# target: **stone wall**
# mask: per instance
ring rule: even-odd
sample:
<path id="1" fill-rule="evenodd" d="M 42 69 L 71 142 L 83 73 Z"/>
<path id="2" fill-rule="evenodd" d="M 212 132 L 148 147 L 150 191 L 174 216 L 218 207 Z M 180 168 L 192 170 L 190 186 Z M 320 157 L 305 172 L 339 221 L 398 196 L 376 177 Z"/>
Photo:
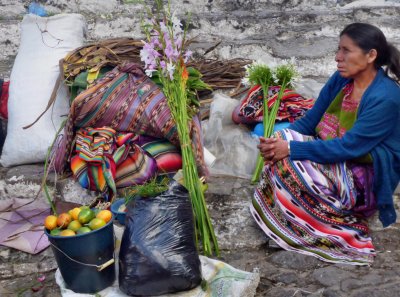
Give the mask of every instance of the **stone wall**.
<path id="1" fill-rule="evenodd" d="M 182 19 L 186 11 L 191 11 L 191 24 L 189 34 L 197 39 L 193 46 L 197 53 L 202 54 L 218 44 L 216 48 L 210 51 L 206 56 L 224 59 L 239 57 L 262 60 L 268 63 L 274 59 L 278 61 L 294 57 L 303 77 L 310 78 L 323 82 L 335 68 L 334 55 L 340 30 L 348 23 L 359 21 L 372 23 L 378 25 L 395 45 L 400 46 L 400 0 L 362 0 L 358 1 L 340 0 L 180 0 L 171 0 L 171 6 Z M 111 37 L 142 37 L 140 26 L 141 7 L 136 0 L 40 0 L 39 3 L 44 6 L 50 15 L 75 12 L 85 15 L 88 25 L 88 42 Z M 0 0 L 0 77 L 8 79 L 18 47 L 20 35 L 19 24 L 27 10 L 30 0 Z M 147 0 L 148 5 L 155 2 Z"/>

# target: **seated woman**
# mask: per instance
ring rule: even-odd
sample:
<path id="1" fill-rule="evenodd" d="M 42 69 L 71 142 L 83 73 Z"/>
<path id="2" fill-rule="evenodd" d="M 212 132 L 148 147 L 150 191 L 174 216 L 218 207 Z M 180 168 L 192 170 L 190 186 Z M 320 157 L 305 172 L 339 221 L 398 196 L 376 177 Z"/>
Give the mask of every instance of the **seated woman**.
<path id="1" fill-rule="evenodd" d="M 396 218 L 392 195 L 400 179 L 400 88 L 398 82 L 400 78 L 400 53 L 396 48 L 387 42 L 383 33 L 377 27 L 363 23 L 354 23 L 349 25 L 341 32 L 339 44 L 335 59 L 337 63 L 337 70 L 323 88 L 313 108 L 308 111 L 304 117 L 292 124 L 289 128 L 279 132 L 269 139 L 261 138 L 258 148 L 266 163 L 261 180 L 256 189 L 252 203 L 251 212 L 263 231 L 283 248 L 314 256 L 329 262 L 365 265 L 371 263 L 376 253 L 370 236 L 366 218 L 374 213 L 375 209 L 379 209 L 379 217 L 385 227 L 395 222 Z"/>

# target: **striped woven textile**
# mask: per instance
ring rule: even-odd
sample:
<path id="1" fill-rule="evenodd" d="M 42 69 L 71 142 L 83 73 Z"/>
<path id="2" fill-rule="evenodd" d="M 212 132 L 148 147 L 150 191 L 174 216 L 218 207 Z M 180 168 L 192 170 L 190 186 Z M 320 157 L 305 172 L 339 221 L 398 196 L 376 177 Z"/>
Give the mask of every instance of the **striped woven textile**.
<path id="1" fill-rule="evenodd" d="M 133 142 L 137 137 L 132 133 L 116 133 L 116 131 L 108 127 L 104 127 L 96 129 L 88 128 L 83 128 L 77 131 L 75 143 L 76 143 L 75 153 L 72 157 L 71 162 L 71 169 L 76 179 L 80 184 L 84 188 L 104 194 L 112 200 L 117 194 L 116 189 L 141 184 L 156 176 L 158 170 L 156 161 L 138 145 Z"/>
<path id="2" fill-rule="evenodd" d="M 179 140 L 175 124 L 173 120 L 165 97 L 159 87 L 154 84 L 144 73 L 140 65 L 130 63 L 115 68 L 104 76 L 96 81 L 93 86 L 78 95 L 72 103 L 64 132 L 54 151 L 54 169 L 59 173 L 66 172 L 73 150 L 73 141 L 76 129 L 85 127 L 100 128 L 106 126 L 118 131 L 129 132 L 148 135 L 169 140 L 175 146 L 179 147 Z M 190 123 L 192 143 L 200 176 L 209 174 L 204 161 L 203 152 L 202 133 L 199 118 L 195 115 Z"/>
<path id="3" fill-rule="evenodd" d="M 263 92 L 261 86 L 257 85 L 250 89 L 245 99 L 241 103 L 239 108 L 235 109 L 232 116 L 235 123 L 244 123 L 242 124 L 262 122 L 263 120 Z M 292 122 L 300 117 L 304 116 L 305 112 L 312 107 L 314 103 L 314 99 L 307 99 L 302 96 L 293 90 L 286 89 L 283 93 L 278 111 L 276 121 L 287 121 Z M 268 109 L 271 109 L 278 98 L 278 94 L 280 90 L 280 86 L 270 86 L 268 92 L 268 102 L 267 100 Z"/>
<path id="4" fill-rule="evenodd" d="M 284 249 L 314 256 L 322 260 L 335 263 L 344 263 L 358 265 L 367 265 L 371 263 L 376 255 L 369 232 L 368 225 L 365 218 L 353 211 L 356 201 L 357 192 L 354 187 L 352 173 L 345 162 L 334 164 L 320 164 L 309 161 L 293 161 L 286 157 L 271 167 L 265 166 L 260 182 L 256 188 L 250 209 L 253 216 L 258 224 L 266 234 Z M 286 140 L 308 141 L 313 138 L 309 136 L 304 136 L 292 130 L 285 129 L 276 133 L 275 136 Z"/>
<path id="5" fill-rule="evenodd" d="M 116 166 L 112 155 L 115 147 L 114 140 L 115 130 L 105 127 L 98 129 L 85 128 L 77 131 L 75 142 L 76 144 L 75 153 L 71 160 L 71 168 L 75 178 L 80 184 L 84 188 L 102 193 L 111 192 L 113 197 L 116 193 L 116 188 L 114 180 L 116 173 Z"/>
<path id="6" fill-rule="evenodd" d="M 160 139 L 153 137 L 144 135 L 140 135 L 136 138 L 135 142 L 152 156 L 156 160 L 158 169 L 160 174 L 168 174 L 177 172 L 178 170 L 182 168 L 182 157 L 179 149 L 172 144 L 166 139 Z"/>
<path id="7" fill-rule="evenodd" d="M 155 177 L 158 170 L 156 161 L 138 145 L 132 143 L 132 144 L 126 146 L 128 149 L 128 153 L 126 158 L 122 162 L 118 162 L 116 173 L 115 183 L 117 188 L 121 188 L 128 187 L 134 185 L 138 185 L 143 184 L 147 181 Z"/>

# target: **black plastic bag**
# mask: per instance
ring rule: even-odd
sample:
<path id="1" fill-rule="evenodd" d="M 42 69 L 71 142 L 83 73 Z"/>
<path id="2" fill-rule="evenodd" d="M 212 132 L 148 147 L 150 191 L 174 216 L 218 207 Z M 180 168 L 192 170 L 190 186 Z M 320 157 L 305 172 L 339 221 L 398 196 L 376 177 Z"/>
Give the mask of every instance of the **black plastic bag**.
<path id="1" fill-rule="evenodd" d="M 158 295 L 189 290 L 201 284 L 201 265 L 195 242 L 192 208 L 187 190 L 174 180 L 169 186 L 168 190 L 156 197 L 138 197 L 129 204 L 126 216 L 125 227 L 122 239 L 119 257 L 119 288 L 125 293 L 132 296 Z"/>

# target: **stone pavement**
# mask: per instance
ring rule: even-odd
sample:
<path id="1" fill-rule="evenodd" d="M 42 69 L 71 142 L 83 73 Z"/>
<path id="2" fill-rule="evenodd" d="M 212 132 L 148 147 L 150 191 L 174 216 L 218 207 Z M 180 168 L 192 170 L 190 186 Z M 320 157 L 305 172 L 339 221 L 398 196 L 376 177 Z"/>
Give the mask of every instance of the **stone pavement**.
<path id="1" fill-rule="evenodd" d="M 254 222 L 248 209 L 253 190 L 248 180 L 225 176 L 211 176 L 206 197 L 221 249 L 221 259 L 237 268 L 248 271 L 258 270 L 261 277 L 256 296 L 291 297 L 311 296 L 316 297 L 389 297 L 400 296 L 398 289 L 400 282 L 400 249 L 400 224 L 398 223 L 383 230 L 375 217 L 371 222 L 372 234 L 378 254 L 372 267 L 360 267 L 345 265 L 335 265 L 323 262 L 312 257 L 282 250 L 270 243 Z M 54 273 L 57 266 L 50 248 L 37 255 L 31 255 L 0 246 L 0 296 L 51 296 L 61 296 L 54 279 Z M 33 197 L 38 189 L 43 167 L 39 165 L 26 165 L 8 169 L 0 167 L 0 199 L 15 197 Z M 72 180 L 59 182 L 55 193 L 65 200 L 79 202 L 79 199 L 90 199 L 90 195 L 79 189 Z M 39 275 L 46 275 L 45 287 L 36 293 L 30 290 Z"/>

